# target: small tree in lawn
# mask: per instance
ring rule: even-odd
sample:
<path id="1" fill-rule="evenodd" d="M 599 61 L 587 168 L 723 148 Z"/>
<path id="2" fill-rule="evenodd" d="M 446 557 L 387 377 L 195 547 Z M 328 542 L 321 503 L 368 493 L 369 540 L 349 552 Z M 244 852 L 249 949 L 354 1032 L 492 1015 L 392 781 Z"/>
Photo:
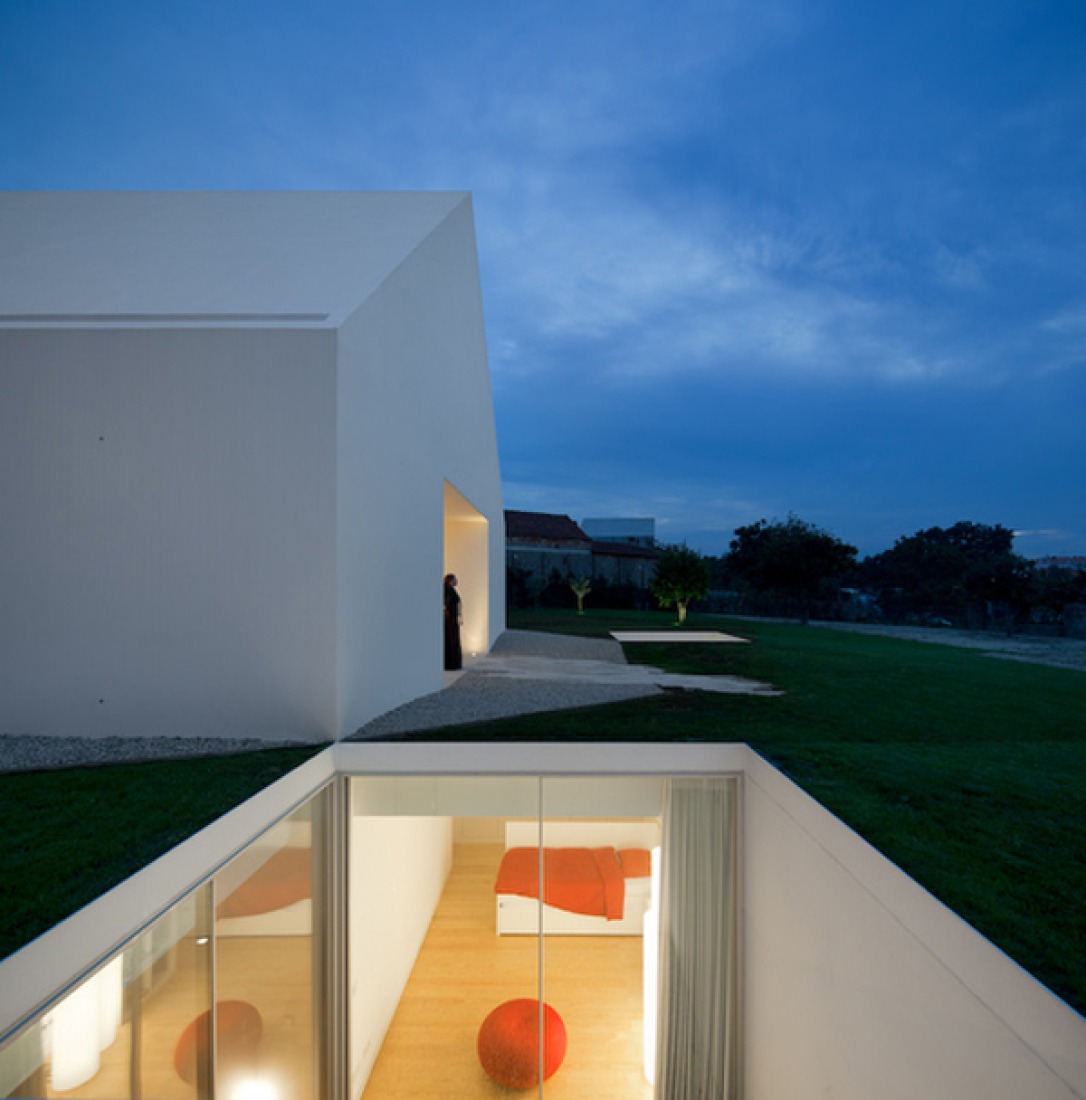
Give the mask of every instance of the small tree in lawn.
<path id="1" fill-rule="evenodd" d="M 685 546 L 672 546 L 663 550 L 657 564 L 656 574 L 650 586 L 651 592 L 661 607 L 676 606 L 679 624 L 685 622 L 690 601 L 706 597 L 709 589 L 709 569 L 707 563 L 701 555 Z"/>
<path id="2" fill-rule="evenodd" d="M 577 601 L 577 611 L 578 615 L 584 615 L 584 605 L 583 603 L 585 596 L 591 592 L 591 588 L 590 579 L 586 577 L 578 577 L 570 580 L 570 586 L 576 597 Z"/>

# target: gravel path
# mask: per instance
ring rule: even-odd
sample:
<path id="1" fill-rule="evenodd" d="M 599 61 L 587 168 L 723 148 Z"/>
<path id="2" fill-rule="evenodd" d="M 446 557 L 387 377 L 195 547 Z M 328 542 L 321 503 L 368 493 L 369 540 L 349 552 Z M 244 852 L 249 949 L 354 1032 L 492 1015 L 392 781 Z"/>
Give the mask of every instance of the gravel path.
<path id="1" fill-rule="evenodd" d="M 37 736 L 0 735 L 0 773 L 7 772 L 155 760 L 178 759 L 196 756 L 224 755 L 285 747 L 298 747 L 302 742 L 270 742 L 258 739 L 181 738 L 177 737 L 152 738 Z"/>

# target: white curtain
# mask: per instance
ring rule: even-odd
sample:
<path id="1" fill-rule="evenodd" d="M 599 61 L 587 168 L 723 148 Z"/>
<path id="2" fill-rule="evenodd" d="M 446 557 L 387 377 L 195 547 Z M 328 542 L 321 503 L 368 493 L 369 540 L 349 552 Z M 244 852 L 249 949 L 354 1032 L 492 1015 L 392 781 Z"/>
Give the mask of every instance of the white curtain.
<path id="1" fill-rule="evenodd" d="M 656 1100 L 736 1100 L 739 1095 L 737 1056 L 737 862 L 736 813 L 737 785 L 735 779 L 674 779 L 666 782 L 663 819 L 656 1089 Z"/>

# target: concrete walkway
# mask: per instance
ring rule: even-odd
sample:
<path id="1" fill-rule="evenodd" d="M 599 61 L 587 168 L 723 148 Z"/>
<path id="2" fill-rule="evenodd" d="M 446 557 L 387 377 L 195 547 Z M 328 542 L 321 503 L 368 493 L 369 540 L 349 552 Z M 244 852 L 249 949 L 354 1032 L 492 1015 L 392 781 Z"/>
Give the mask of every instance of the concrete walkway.
<path id="1" fill-rule="evenodd" d="M 513 630 L 504 632 L 489 654 L 472 662 L 442 690 L 423 697 L 373 720 L 350 739 L 359 740 L 535 713 L 562 710 L 655 695 L 666 689 L 706 690 L 719 693 L 773 695 L 781 694 L 771 686 L 733 676 L 687 676 L 668 673 L 648 666 L 627 664 L 619 642 Z"/>
<path id="2" fill-rule="evenodd" d="M 781 694 L 769 685 L 727 676 L 678 676 L 645 666 L 628 664 L 618 641 L 508 630 L 498 640 L 490 654 L 469 664 L 462 673 L 447 674 L 446 687 L 376 718 L 348 740 L 361 740 L 516 716 L 610 703 L 659 694 L 667 688 L 761 695 Z M 156 737 L 137 738 L 0 735 L 0 773 L 16 771 L 214 755 L 300 745 L 300 742 L 268 742 L 256 739 Z"/>

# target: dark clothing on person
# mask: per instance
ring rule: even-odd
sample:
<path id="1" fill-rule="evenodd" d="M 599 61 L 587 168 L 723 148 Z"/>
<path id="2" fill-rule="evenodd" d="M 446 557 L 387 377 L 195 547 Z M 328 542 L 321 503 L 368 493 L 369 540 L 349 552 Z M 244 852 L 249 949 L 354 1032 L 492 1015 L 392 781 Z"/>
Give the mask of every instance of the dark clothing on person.
<path id="1" fill-rule="evenodd" d="M 460 633 L 461 599 L 454 585 L 446 582 L 444 586 L 444 669 L 449 670 L 457 670 L 462 668 L 462 650 Z"/>

